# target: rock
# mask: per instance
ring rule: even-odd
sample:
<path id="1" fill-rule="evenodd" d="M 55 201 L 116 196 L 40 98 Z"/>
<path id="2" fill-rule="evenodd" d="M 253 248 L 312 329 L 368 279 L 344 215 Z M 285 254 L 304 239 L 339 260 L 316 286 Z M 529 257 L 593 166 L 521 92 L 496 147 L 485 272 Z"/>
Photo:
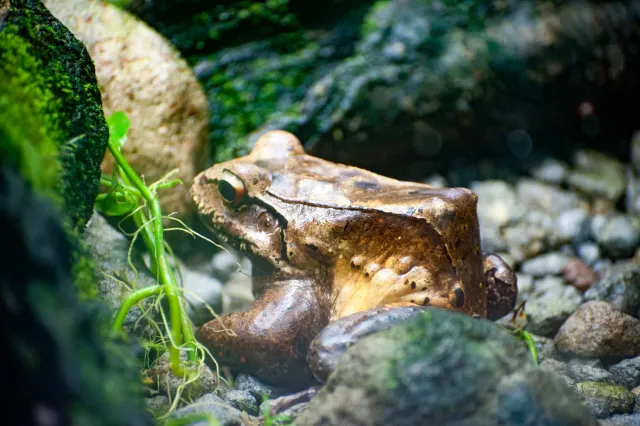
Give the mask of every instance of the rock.
<path id="1" fill-rule="evenodd" d="M 640 179 L 629 167 L 627 170 L 627 182 L 626 191 L 625 208 L 628 213 L 638 216 L 640 216 Z"/>
<path id="2" fill-rule="evenodd" d="M 581 362 L 583 360 L 577 359 L 569 361 L 569 376 L 577 382 L 584 382 L 589 381 L 594 382 L 611 383 L 615 382 L 612 375 L 600 365 L 596 366 Z"/>
<path id="3" fill-rule="evenodd" d="M 640 412 L 635 414 L 625 415 L 615 415 L 609 418 L 600 421 L 599 424 L 601 426 L 636 426 L 640 425 Z"/>
<path id="4" fill-rule="evenodd" d="M 160 35 L 132 15 L 112 5 L 93 0 L 44 0 L 45 4 L 54 15 L 63 22 L 86 47 L 95 64 L 97 78 L 102 94 L 102 104 L 106 115 L 123 110 L 131 121 L 127 141 L 122 150 L 127 160 L 136 172 L 144 175 L 147 184 L 153 183 L 175 168 L 180 170 L 176 177 L 180 178 L 184 184 L 170 190 L 158 191 L 165 213 L 177 212 L 178 217 L 185 219 L 192 210 L 192 204 L 188 192 L 190 184 L 196 173 L 204 168 L 207 155 L 208 110 L 205 95 L 187 63 L 179 57 L 178 52 Z M 114 159 L 108 154 L 102 164 L 102 170 L 109 175 L 112 171 Z"/>
<path id="5" fill-rule="evenodd" d="M 577 289 L 573 287 L 563 285 L 561 288 L 556 288 L 543 292 L 540 296 L 532 298 L 527 302 L 525 309 L 528 322 L 527 330 L 535 334 L 548 337 L 553 337 L 562 325 L 578 307 L 582 298 Z M 545 282 L 555 282 L 555 280 L 546 279 Z"/>
<path id="6" fill-rule="evenodd" d="M 573 388 L 575 385 L 575 380 L 569 376 L 569 368 L 567 363 L 552 358 L 548 358 L 540 362 L 539 367 L 544 370 L 551 372 L 558 377 L 564 381 L 569 387 Z"/>
<path id="7" fill-rule="evenodd" d="M 196 400 L 191 404 L 175 411 L 168 416 L 168 419 L 181 419 L 191 414 L 200 413 L 208 414 L 217 420 L 219 426 L 242 426 L 246 424 L 243 420 L 241 412 L 224 401 L 220 398 L 212 394 L 207 394 Z M 212 424 L 205 420 L 198 421 L 190 421 L 189 426 L 208 426 Z"/>
<path id="8" fill-rule="evenodd" d="M 520 303 L 525 300 L 529 300 L 530 296 L 534 291 L 534 283 L 533 278 L 531 275 L 520 273 L 516 273 L 518 289 L 518 298 L 517 303 Z"/>
<path id="9" fill-rule="evenodd" d="M 556 246 L 567 243 L 577 244 L 586 241 L 589 236 L 589 222 L 587 212 L 581 208 L 576 208 L 561 213 L 555 218 L 553 226 L 554 232 L 550 235 L 552 244 Z"/>
<path id="10" fill-rule="evenodd" d="M 445 177 L 441 175 L 432 175 L 423 181 L 425 184 L 438 187 L 447 187 L 448 183 Z"/>
<path id="11" fill-rule="evenodd" d="M 100 169 L 99 164 L 105 153 L 108 139 L 108 130 L 101 105 L 100 94 L 93 63 L 82 43 L 38 1 L 14 0 L 2 0 L 0 8 L 0 79 L 2 86 L 0 93 L 0 158 L 3 164 L 13 166 L 39 193 L 43 193 L 60 203 L 61 213 L 74 231 L 81 232 L 93 212 L 94 203 L 99 190 Z"/>
<path id="12" fill-rule="evenodd" d="M 326 384 L 310 402 L 307 408 L 295 420 L 296 425 L 376 425 L 399 424 L 424 424 L 424 419 L 441 426 L 464 424 L 483 425 L 509 424 L 564 425 L 595 425 L 596 421 L 582 406 L 562 381 L 548 373 L 533 366 L 525 345 L 492 323 L 473 319 L 455 312 L 434 308 L 415 320 L 369 336 L 359 341 L 349 348 Z"/>
<path id="13" fill-rule="evenodd" d="M 492 180 L 493 181 L 473 182 L 470 187 L 478 196 L 477 214 L 481 231 L 481 243 L 484 250 L 490 252 L 498 252 L 506 249 L 505 241 L 501 234 L 501 228 L 507 224 L 511 218 L 518 214 L 518 209 L 516 204 L 515 193 L 513 187 L 504 181 Z"/>
<path id="14" fill-rule="evenodd" d="M 543 212 L 553 217 L 556 217 L 570 210 L 578 209 L 587 210 L 588 203 L 573 192 L 560 189 L 531 179 L 523 178 L 518 181 L 516 188 L 517 203 L 526 210 L 534 210 Z"/>
<path id="15" fill-rule="evenodd" d="M 563 269 L 562 272 L 563 279 L 569 284 L 584 292 L 591 287 L 593 283 L 597 280 L 597 276 L 594 271 L 579 258 L 574 257 L 570 259 Z"/>
<path id="16" fill-rule="evenodd" d="M 213 316 L 209 310 L 210 307 L 217 315 L 221 314 L 223 305 L 222 288 L 222 284 L 217 280 L 207 275 L 194 271 L 189 268 L 182 266 L 181 272 L 185 303 L 188 314 L 195 326 L 199 327 L 213 318 Z"/>
<path id="17" fill-rule="evenodd" d="M 234 385 L 238 390 L 242 390 L 250 393 L 258 401 L 262 403 L 264 395 L 271 400 L 288 394 L 291 392 L 283 388 L 280 388 L 269 385 L 262 382 L 258 379 L 248 374 L 239 374 L 235 380 Z"/>
<path id="18" fill-rule="evenodd" d="M 223 313 L 235 312 L 238 311 L 242 312 L 247 311 L 255 299 L 252 291 L 251 272 L 250 263 L 247 269 L 244 265 L 242 270 L 234 273 L 225 284 L 223 290 L 224 294 L 227 296 L 224 300 Z"/>
<path id="19" fill-rule="evenodd" d="M 546 158 L 540 164 L 530 170 L 533 177 L 546 183 L 557 185 L 562 184 L 567 177 L 569 172 L 567 164 L 553 158 Z"/>
<path id="20" fill-rule="evenodd" d="M 625 189 L 625 172 L 621 163 L 615 159 L 602 153 L 594 151 L 578 151 L 574 157 L 574 165 L 576 169 L 570 173 L 567 180 L 570 186 L 593 198 L 604 197 L 615 202 L 621 197 Z"/>
<path id="21" fill-rule="evenodd" d="M 633 316 L 640 318 L 640 265 L 632 262 L 619 262 L 600 271 L 600 278 L 594 286 L 585 293 L 585 300 L 602 300 L 613 304 L 615 309 Z"/>
<path id="22" fill-rule="evenodd" d="M 539 277 L 547 275 L 560 275 L 563 270 L 570 260 L 569 256 L 555 252 L 554 252 L 541 255 L 528 260 L 521 265 L 521 271 L 526 274 L 532 275 L 534 277 Z"/>
<path id="23" fill-rule="evenodd" d="M 547 359 L 551 359 L 556 355 L 556 351 L 553 339 L 546 337 L 533 334 L 532 335 L 537 351 L 538 357 L 539 364 L 540 363 Z"/>
<path id="24" fill-rule="evenodd" d="M 221 397 L 232 406 L 241 411 L 244 411 L 252 415 L 258 415 L 258 406 L 256 398 L 247 390 L 220 388 L 219 391 Z"/>
<path id="25" fill-rule="evenodd" d="M 635 401 L 635 396 L 629 391 L 622 386 L 595 382 L 583 382 L 576 385 L 576 390 L 588 408 L 599 418 L 608 417 L 614 414 L 622 414 L 631 412 Z"/>
<path id="26" fill-rule="evenodd" d="M 599 246 L 592 242 L 585 242 L 578 245 L 577 248 L 577 253 L 584 262 L 589 265 L 593 265 L 595 263 L 599 260 L 601 255 Z"/>
<path id="27" fill-rule="evenodd" d="M 99 213 L 94 213 L 83 235 L 83 239 L 89 250 L 95 264 L 94 279 L 100 299 L 106 302 L 114 312 L 118 310 L 124 299 L 131 291 L 127 286 L 137 289 L 157 284 L 156 279 L 147 268 L 143 260 L 143 254 L 135 246 L 131 252 L 131 262 L 136 269 L 137 273 L 131 269 L 128 258 L 128 253 L 130 242 L 124 235 L 114 228 Z M 152 326 L 145 321 L 140 321 L 136 327 L 136 323 L 143 313 L 138 306 L 134 306 L 127 315 L 123 326 L 124 330 L 144 338 L 149 338 L 153 333 Z"/>
<path id="28" fill-rule="evenodd" d="M 635 357 L 620 361 L 620 362 L 609 367 L 609 372 L 616 383 L 628 389 L 631 389 L 640 386 L 640 357 Z"/>
<path id="29" fill-rule="evenodd" d="M 547 247 L 549 243 L 549 237 L 553 230 L 553 219 L 548 214 L 533 210 L 525 212 L 521 218 L 514 223 L 506 226 L 502 233 L 509 253 L 516 262 L 518 263 L 542 253 Z"/>
<path id="30" fill-rule="evenodd" d="M 170 396 L 172 400 L 176 397 L 178 389 L 185 384 L 185 378 L 175 376 L 170 370 L 169 353 L 165 352 L 155 361 L 151 368 L 144 371 L 143 375 L 153 381 L 154 388 L 159 390 L 163 395 Z M 194 399 L 215 391 L 218 383 L 218 377 L 206 364 L 200 364 L 198 374 L 198 378 L 185 386 L 181 391 L 180 397 L 190 399 Z M 181 351 L 181 359 L 186 361 L 186 353 Z"/>
<path id="31" fill-rule="evenodd" d="M 631 157 L 631 161 L 637 172 L 640 173 L 640 131 L 636 131 L 632 137 L 631 144 L 631 151 L 630 155 Z"/>
<path id="32" fill-rule="evenodd" d="M 594 217 L 591 224 L 591 231 L 594 238 L 602 248 L 604 252 L 614 258 L 628 257 L 632 256 L 637 248 L 640 244 L 640 218 L 616 214 L 610 215 L 602 215 Z"/>
<path id="33" fill-rule="evenodd" d="M 562 352 L 569 352 L 580 356 L 593 357 L 618 356 L 625 357 L 640 355 L 640 320 L 615 310 L 612 304 L 600 301 L 591 301 L 584 304 L 563 324 L 555 338 L 556 347 Z"/>
<path id="34" fill-rule="evenodd" d="M 168 412 L 171 406 L 171 404 L 168 397 L 164 395 L 156 395 L 156 396 L 145 398 L 145 403 L 147 407 L 156 417 L 160 417 Z"/>
<path id="35" fill-rule="evenodd" d="M 231 276 L 235 272 L 242 270 L 242 265 L 240 262 L 241 259 L 239 255 L 234 252 L 230 252 L 223 250 L 221 250 L 213 256 L 211 263 L 212 265 L 212 272 L 215 277 L 222 282 L 226 282 Z"/>

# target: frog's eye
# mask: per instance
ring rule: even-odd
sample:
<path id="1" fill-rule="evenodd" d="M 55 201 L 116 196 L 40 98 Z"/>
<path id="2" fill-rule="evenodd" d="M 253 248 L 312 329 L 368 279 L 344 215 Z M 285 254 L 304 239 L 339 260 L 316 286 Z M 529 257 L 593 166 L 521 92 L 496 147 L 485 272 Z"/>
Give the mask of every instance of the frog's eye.
<path id="1" fill-rule="evenodd" d="M 233 175 L 227 174 L 223 179 L 218 180 L 218 190 L 220 194 L 223 199 L 230 203 L 237 203 L 241 202 L 244 198 L 245 194 L 245 187 L 243 183 L 240 179 Z"/>

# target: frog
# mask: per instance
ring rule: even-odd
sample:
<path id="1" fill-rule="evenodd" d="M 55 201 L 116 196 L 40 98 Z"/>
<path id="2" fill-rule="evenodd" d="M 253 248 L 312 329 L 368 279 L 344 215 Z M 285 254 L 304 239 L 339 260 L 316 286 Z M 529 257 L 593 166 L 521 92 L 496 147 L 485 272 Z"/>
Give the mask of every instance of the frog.
<path id="1" fill-rule="evenodd" d="M 350 320 L 371 326 L 359 327 L 358 338 L 394 324 L 428 308 L 456 310 L 479 319 L 499 319 L 513 309 L 517 293 L 517 280 L 511 268 L 497 255 L 481 252 L 476 193 L 466 188 L 449 188 L 398 180 L 355 167 L 328 161 L 305 153 L 302 143 L 295 135 L 283 130 L 271 130 L 261 135 L 247 155 L 216 164 L 195 177 L 190 191 L 200 217 L 219 241 L 246 255 L 252 263 L 252 289 L 255 299 L 248 311 L 229 313 L 213 319 L 197 329 L 196 336 L 221 363 L 235 370 L 249 373 L 271 384 L 287 387 L 304 386 L 324 380 L 335 363 L 334 348 L 344 349 L 349 345 L 335 345 L 320 336 L 336 336 L 335 330 L 348 332 Z M 401 310 L 400 315 L 389 315 L 388 310 Z M 374 321 L 382 315 L 390 320 Z"/>

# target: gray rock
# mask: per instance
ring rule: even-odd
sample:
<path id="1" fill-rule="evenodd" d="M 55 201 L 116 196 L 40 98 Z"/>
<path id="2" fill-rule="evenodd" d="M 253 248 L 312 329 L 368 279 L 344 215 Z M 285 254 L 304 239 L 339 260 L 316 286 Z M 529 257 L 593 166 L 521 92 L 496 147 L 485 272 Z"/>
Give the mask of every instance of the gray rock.
<path id="1" fill-rule="evenodd" d="M 211 309 L 217 314 L 221 313 L 223 304 L 222 285 L 219 281 L 212 277 L 185 267 L 181 268 L 182 283 L 186 308 L 189 316 L 196 326 L 199 326 L 214 318 L 209 309 Z"/>
<path id="2" fill-rule="evenodd" d="M 611 214 L 609 215 L 601 215 L 594 217 L 591 223 L 591 231 L 594 238 L 602 248 L 605 253 L 614 258 L 630 257 L 640 245 L 640 218 L 618 214 Z"/>
<path id="3" fill-rule="evenodd" d="M 244 411 L 252 415 L 258 415 L 258 404 L 255 396 L 252 395 L 249 391 L 236 389 L 225 388 L 221 387 L 219 390 L 220 397 L 222 398 L 232 406 L 242 411 Z"/>
<path id="4" fill-rule="evenodd" d="M 600 278 L 594 286 L 585 293 L 585 300 L 602 300 L 613 304 L 614 308 L 620 311 L 636 317 L 640 317 L 640 265 L 629 261 L 623 261 L 612 265 L 599 271 Z"/>
<path id="5" fill-rule="evenodd" d="M 600 248 L 596 243 L 590 242 L 585 242 L 577 245 L 577 253 L 584 262 L 589 265 L 593 265 L 600 259 L 601 255 Z"/>
<path id="6" fill-rule="evenodd" d="M 603 197 L 615 202 L 621 197 L 625 189 L 625 173 L 622 164 L 614 158 L 595 151 L 578 151 L 574 157 L 574 164 L 576 169 L 569 174 L 567 181 L 573 187 L 593 198 Z"/>
<path id="7" fill-rule="evenodd" d="M 533 334 L 532 337 L 534 341 L 537 350 L 538 360 L 540 364 L 547 359 L 552 359 L 557 353 L 553 340 L 553 339 L 546 337 Z"/>
<path id="8" fill-rule="evenodd" d="M 269 385 L 262 382 L 253 376 L 246 374 L 239 374 L 236 378 L 234 384 L 235 388 L 239 390 L 247 391 L 257 399 L 261 404 L 264 396 L 271 400 L 288 394 L 291 392 L 283 388 L 280 388 Z"/>
<path id="9" fill-rule="evenodd" d="M 520 424 L 551 425 L 596 425 L 596 421 L 560 379 L 532 365 L 525 345 L 494 324 L 487 321 L 476 320 L 459 313 L 433 308 L 416 320 L 366 337 L 349 348 L 324 386 L 295 421 L 297 426 L 318 425 L 353 425 L 424 424 L 425 420 L 441 426 L 466 424 L 479 426 Z"/>
<path id="10" fill-rule="evenodd" d="M 115 312 L 120 306 L 124 299 L 130 292 L 129 286 L 137 289 L 157 284 L 155 277 L 148 270 L 143 260 L 143 253 L 134 247 L 131 252 L 131 262 L 135 268 L 135 272 L 131 267 L 128 260 L 128 255 L 130 240 L 112 226 L 99 214 L 94 212 L 83 235 L 84 240 L 95 263 L 94 277 L 100 299 L 106 302 Z M 136 327 L 136 323 L 143 313 L 136 305 L 129 312 L 126 317 L 123 328 L 127 333 L 133 333 L 144 338 L 149 338 L 153 333 L 153 329 L 144 321 L 140 321 Z"/>
<path id="11" fill-rule="evenodd" d="M 592 301 L 581 305 L 575 313 L 562 325 L 555 338 L 555 343 L 558 350 L 582 356 L 591 357 L 620 356 L 627 357 L 640 355 L 640 320 L 615 310 L 610 303 L 599 301 Z"/>
<path id="12" fill-rule="evenodd" d="M 435 174 L 437 175 L 432 175 L 423 181 L 425 184 L 438 187 L 447 187 L 448 183 L 445 177 L 440 175 Z"/>
<path id="13" fill-rule="evenodd" d="M 519 303 L 525 300 L 529 300 L 530 296 L 534 293 L 534 281 L 532 275 L 524 274 L 520 272 L 516 273 L 517 278 L 518 292 L 518 303 Z"/>
<path id="14" fill-rule="evenodd" d="M 212 257 L 211 263 L 213 275 L 219 280 L 223 282 L 227 281 L 233 273 L 238 271 L 242 266 L 240 256 L 234 252 L 221 250 Z"/>
<path id="15" fill-rule="evenodd" d="M 154 382 L 154 387 L 158 389 L 162 394 L 175 398 L 179 389 L 185 384 L 185 378 L 175 376 L 170 370 L 169 353 L 165 352 L 156 361 L 151 368 L 144 371 L 145 376 L 151 378 Z M 198 373 L 198 378 L 192 382 L 183 387 L 181 391 L 181 397 L 193 399 L 215 391 L 218 383 L 218 376 L 206 365 L 202 364 Z M 186 352 L 181 352 L 181 359 L 186 361 Z"/>
<path id="16" fill-rule="evenodd" d="M 531 209 L 515 222 L 509 224 L 503 229 L 502 234 L 508 248 L 508 252 L 517 263 L 533 257 L 543 252 L 549 244 L 549 236 L 553 231 L 553 220 L 551 216 L 545 213 Z"/>
<path id="17" fill-rule="evenodd" d="M 594 382 L 615 383 L 610 373 L 606 371 L 598 360 L 573 359 L 567 362 L 549 358 L 540 363 L 540 367 L 546 370 L 551 371 L 561 376 L 568 384 L 573 385 L 579 382 L 591 381 Z"/>
<path id="18" fill-rule="evenodd" d="M 518 215 L 519 210 L 516 204 L 515 192 L 512 186 L 504 181 L 496 180 L 490 180 L 479 182 L 473 182 L 470 187 L 478 196 L 478 204 L 477 206 L 478 218 L 481 231 L 481 241 L 483 250 L 491 252 L 498 252 L 503 250 L 507 247 L 505 241 L 501 234 L 501 228 L 507 224 L 513 217 Z"/>
<path id="19" fill-rule="evenodd" d="M 546 183 L 558 185 L 564 182 L 567 177 L 569 172 L 568 167 L 566 164 L 558 160 L 551 158 L 547 158 L 541 163 L 530 170 L 533 177 Z"/>
<path id="20" fill-rule="evenodd" d="M 640 131 L 636 131 L 632 137 L 631 144 L 631 161 L 637 172 L 640 173 Z"/>
<path id="21" fill-rule="evenodd" d="M 570 256 L 555 252 L 551 252 L 533 258 L 528 260 L 521 265 L 521 271 L 526 274 L 532 275 L 534 277 L 539 277 L 547 275 L 560 275 L 563 269 L 570 260 Z"/>
<path id="22" fill-rule="evenodd" d="M 517 203 L 525 209 L 543 212 L 553 217 L 557 217 L 564 212 L 578 208 L 587 210 L 589 204 L 575 193 L 570 191 L 563 190 L 558 188 L 535 180 L 525 178 L 519 180 L 516 186 Z"/>
<path id="23" fill-rule="evenodd" d="M 528 323 L 527 330 L 535 334 L 547 337 L 553 337 L 560 327 L 571 314 L 577 309 L 581 302 L 582 297 L 579 291 L 575 288 L 570 286 L 564 285 L 561 279 L 549 276 L 534 282 L 534 287 L 533 296 L 529 298 L 525 309 Z"/>
<path id="24" fill-rule="evenodd" d="M 565 382 L 569 387 L 574 388 L 576 383 L 574 379 L 570 377 L 569 372 L 569 367 L 567 363 L 553 358 L 549 358 L 540 362 L 539 367 L 544 370 L 552 373 Z"/>
<path id="25" fill-rule="evenodd" d="M 224 296 L 223 313 L 236 312 L 244 312 L 248 310 L 255 299 L 253 295 L 251 275 L 251 265 L 248 260 L 242 262 L 242 269 L 233 273 L 225 284 L 223 290 Z"/>
<path id="26" fill-rule="evenodd" d="M 627 212 L 636 216 L 640 215 L 640 177 L 633 173 L 633 172 L 629 166 L 627 169 L 627 184 L 626 191 L 625 208 Z"/>
<path id="27" fill-rule="evenodd" d="M 201 414 L 208 415 L 216 419 L 220 426 L 241 426 L 245 424 L 242 418 L 242 413 L 220 398 L 212 394 L 207 394 L 194 401 L 192 404 L 174 411 L 168 418 L 171 419 L 181 419 Z M 189 422 L 189 426 L 208 426 L 211 424 L 208 421 L 203 419 L 198 421 Z"/>
<path id="28" fill-rule="evenodd" d="M 589 236 L 589 218 L 587 212 L 581 208 L 575 208 L 562 213 L 555 218 L 553 226 L 554 231 L 551 235 L 551 243 L 555 246 L 566 243 L 578 244 L 587 240 Z"/>
<path id="29" fill-rule="evenodd" d="M 627 415 L 624 414 L 620 415 L 615 415 L 609 418 L 601 420 L 599 423 L 599 426 L 636 426 L 640 425 L 640 413 L 631 414 Z"/>
<path id="30" fill-rule="evenodd" d="M 585 404 L 597 417 L 601 418 L 608 417 L 614 414 L 623 414 L 632 412 L 635 401 L 635 396 L 629 391 L 623 387 L 618 385 L 594 382 L 583 382 L 576 385 L 576 389 Z"/>
<path id="31" fill-rule="evenodd" d="M 156 417 L 159 417 L 169 411 L 171 405 L 169 400 L 167 396 L 163 395 L 157 395 L 149 398 L 145 398 L 145 404 L 147 408 L 153 412 Z"/>
<path id="32" fill-rule="evenodd" d="M 630 389 L 640 386 L 640 356 L 623 360 L 620 362 L 609 367 L 609 371 L 614 381 L 618 384 Z"/>

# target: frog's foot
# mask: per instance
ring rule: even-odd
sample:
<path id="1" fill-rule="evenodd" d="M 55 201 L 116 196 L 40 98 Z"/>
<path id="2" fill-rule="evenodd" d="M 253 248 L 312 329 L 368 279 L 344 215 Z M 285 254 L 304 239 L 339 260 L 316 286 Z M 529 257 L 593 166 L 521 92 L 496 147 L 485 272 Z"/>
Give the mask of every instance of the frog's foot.
<path id="1" fill-rule="evenodd" d="M 485 279 L 488 285 L 487 304 L 487 318 L 491 320 L 496 320 L 501 318 L 508 314 L 514 308 L 517 297 L 517 277 L 510 267 L 498 255 L 487 253 L 483 253 L 483 260 Z"/>
<path id="2" fill-rule="evenodd" d="M 198 331 L 197 336 L 198 340 L 208 347 L 219 363 L 253 374 L 278 386 L 302 386 L 313 383 L 313 377 L 305 362 L 309 343 L 328 321 L 319 304 L 309 283 L 296 281 L 267 291 L 260 298 L 256 300 L 249 311 L 232 313 L 204 324 Z"/>
<path id="3" fill-rule="evenodd" d="M 324 382 L 333 370 L 348 347 L 363 337 L 389 328 L 399 323 L 422 314 L 429 307 L 384 305 L 373 309 L 352 314 L 341 318 L 331 323 L 316 336 L 311 343 L 307 357 L 307 362 L 314 375 L 320 382 Z"/>

